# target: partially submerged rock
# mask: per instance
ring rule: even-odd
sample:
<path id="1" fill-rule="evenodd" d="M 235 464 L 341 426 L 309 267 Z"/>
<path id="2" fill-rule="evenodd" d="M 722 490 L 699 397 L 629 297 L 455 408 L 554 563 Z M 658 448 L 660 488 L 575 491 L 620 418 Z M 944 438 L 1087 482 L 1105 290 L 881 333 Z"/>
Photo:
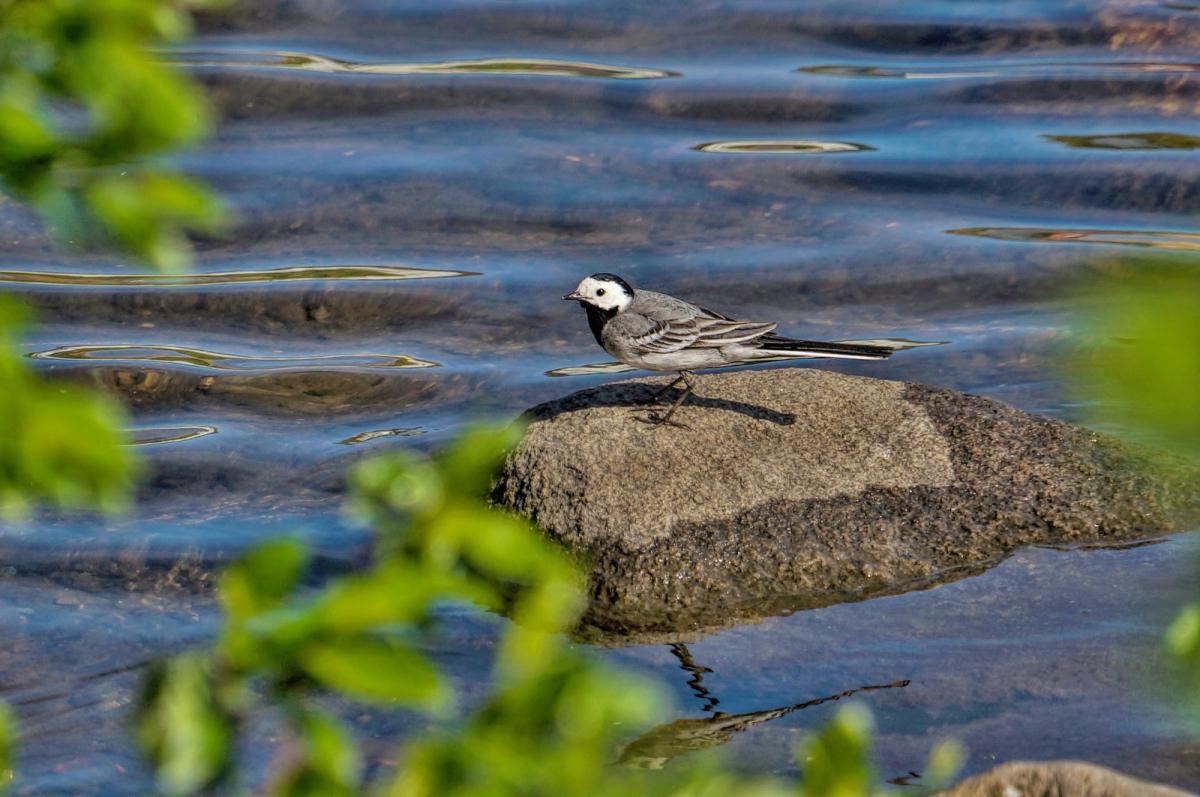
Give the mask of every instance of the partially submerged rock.
<path id="1" fill-rule="evenodd" d="M 645 406 L 664 380 L 633 380 L 588 390 L 531 409 L 528 433 L 505 467 L 496 495 L 590 562 L 593 573 L 590 625 L 610 632 L 673 632 L 853 599 L 934 582 L 981 568 L 1023 544 L 1128 541 L 1176 529 L 1198 508 L 1197 468 L 1131 448 L 1097 433 L 1032 415 L 988 399 L 920 385 L 847 376 L 810 368 L 702 375 L 695 396 L 675 415 L 687 428 L 647 425 Z"/>
<path id="2" fill-rule="evenodd" d="M 942 793 L 942 797 L 1189 797 L 1191 793 L 1170 787 L 1136 779 L 1098 765 L 1072 761 L 1050 761 L 1046 762 L 1010 762 L 964 781 L 952 789 Z"/>

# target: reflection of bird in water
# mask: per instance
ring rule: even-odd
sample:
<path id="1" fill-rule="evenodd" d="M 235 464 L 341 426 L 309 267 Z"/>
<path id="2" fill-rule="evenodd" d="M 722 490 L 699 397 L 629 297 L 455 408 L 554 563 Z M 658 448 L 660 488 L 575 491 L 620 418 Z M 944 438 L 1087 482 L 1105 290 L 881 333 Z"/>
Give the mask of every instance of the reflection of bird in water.
<path id="1" fill-rule="evenodd" d="M 887 782 L 894 785 L 907 786 L 917 785 L 914 782 L 921 779 L 921 773 L 911 770 L 910 770 L 904 775 L 895 777 L 888 780 Z"/>
<path id="2" fill-rule="evenodd" d="M 684 642 L 670 644 L 671 653 L 679 660 L 681 669 L 691 673 L 693 677 L 687 682 L 690 688 L 704 703 L 701 710 L 707 712 L 715 712 L 715 708 L 720 702 L 703 684 L 703 674 L 713 672 L 711 668 L 706 667 L 696 664 L 688 648 Z"/>
<path id="3" fill-rule="evenodd" d="M 911 682 L 906 679 L 886 684 L 864 686 L 795 704 L 767 710 L 729 715 L 719 711 L 705 718 L 685 718 L 658 726 L 629 743 L 619 752 L 618 763 L 649 769 L 659 769 L 672 759 L 694 752 L 723 745 L 737 733 L 758 724 L 804 709 L 845 698 L 862 692 L 905 687 Z M 707 702 L 704 710 L 711 711 L 718 702 L 704 686 L 697 688 L 704 672 L 713 672 L 708 668 L 696 666 L 685 645 L 679 643 L 670 646 L 684 669 L 694 674 L 692 685 L 694 691 Z"/>

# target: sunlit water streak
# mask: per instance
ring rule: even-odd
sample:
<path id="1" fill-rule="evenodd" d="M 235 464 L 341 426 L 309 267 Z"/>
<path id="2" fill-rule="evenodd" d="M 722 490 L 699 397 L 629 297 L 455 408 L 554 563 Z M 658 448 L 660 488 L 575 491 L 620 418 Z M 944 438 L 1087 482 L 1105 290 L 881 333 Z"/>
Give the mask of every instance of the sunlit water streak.
<path id="1" fill-rule="evenodd" d="M 805 74 L 833 77 L 917 80 L 989 80 L 1001 78 L 1026 78 L 1030 76 L 1107 75 L 1116 76 L 1141 73 L 1189 75 L 1200 71 L 1200 63 L 1190 62 L 1154 61 L 1128 62 L 1105 60 L 1086 62 L 1057 61 L 1051 60 L 1029 63 L 1014 61 L 998 63 L 990 67 L 984 64 L 961 62 L 962 68 L 954 68 L 955 61 L 947 60 L 944 68 L 921 66 L 875 66 L 827 64 L 800 67 L 795 71 Z"/>
<path id="2" fill-rule="evenodd" d="M 873 147 L 862 144 L 846 142 L 807 140 L 765 140 L 761 141 L 726 141 L 701 144 L 694 147 L 697 151 L 719 153 L 762 154 L 805 154 L 863 152 L 874 151 Z"/>
<path id="3" fill-rule="evenodd" d="M 289 52 L 226 51 L 218 52 L 180 51 L 172 54 L 172 60 L 194 67 L 262 68 L 309 71 L 321 73 L 365 75 L 424 75 L 489 74 L 618 79 L 650 79 L 678 77 L 680 73 L 667 70 L 618 66 L 550 59 L 526 58 L 495 58 L 425 63 L 377 63 L 357 62 L 309 53 Z"/>
<path id="4" fill-rule="evenodd" d="M 355 445 L 390 437 L 412 437 L 422 434 L 423 430 L 419 427 L 405 427 L 401 428 L 383 429 L 363 432 L 350 436 L 338 442 L 344 445 Z"/>
<path id="5" fill-rule="evenodd" d="M 347 368 L 423 368 L 438 367 L 438 363 L 402 355 L 355 354 L 302 356 L 290 357 L 223 353 L 170 345 L 151 346 L 132 344 L 111 344 L 107 345 L 73 345 L 28 353 L 29 357 L 36 359 L 117 363 L 140 362 L 192 366 L 203 369 L 252 371 L 305 368 L 310 369 Z"/>
<path id="6" fill-rule="evenodd" d="M 470 276 L 475 272 L 442 270 L 395 266 L 305 266 L 220 272 L 201 272 L 185 274 L 153 274 L 69 273 L 15 270 L 0 270 L 0 284 L 58 285 L 76 287 L 153 287 L 157 288 L 235 285 L 320 280 L 388 281 Z"/>
<path id="7" fill-rule="evenodd" d="M 129 430 L 129 444 L 138 446 L 185 442 L 218 433 L 218 429 L 213 426 L 172 427 L 150 428 Z"/>
<path id="8" fill-rule="evenodd" d="M 1052 229 L 1025 227 L 983 227 L 948 230 L 951 234 L 972 236 L 1007 241 L 1034 243 L 1079 243 L 1137 247 L 1181 251 L 1200 251 L 1200 233 L 1155 231 L 1083 229 Z"/>

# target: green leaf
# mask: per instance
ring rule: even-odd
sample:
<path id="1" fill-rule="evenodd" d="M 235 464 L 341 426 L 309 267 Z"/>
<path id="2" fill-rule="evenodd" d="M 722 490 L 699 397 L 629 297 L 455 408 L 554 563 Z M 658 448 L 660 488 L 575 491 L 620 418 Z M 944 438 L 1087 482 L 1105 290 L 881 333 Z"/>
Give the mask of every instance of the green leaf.
<path id="1" fill-rule="evenodd" d="M 276 797 L 352 797 L 359 794 L 360 757 L 352 736 L 332 717 L 324 713 L 304 711 L 296 720 L 301 749 L 300 754 L 288 762 L 289 768 L 274 780 L 270 793 Z"/>
<path id="2" fill-rule="evenodd" d="M 430 535 L 459 538 L 464 557 L 480 572 L 495 580 L 522 583 L 536 580 L 553 568 L 568 568 L 567 561 L 560 549 L 554 547 L 527 521 L 505 511 L 491 508 L 476 502 L 460 501 L 449 507 L 430 523 Z"/>
<path id="3" fill-rule="evenodd" d="M 800 761 L 804 776 L 800 793 L 806 797 L 868 797 L 874 793 L 875 777 L 870 761 L 872 721 L 869 711 L 859 704 L 851 704 L 840 709 L 828 724 L 806 741 Z"/>
<path id="4" fill-rule="evenodd" d="M 1192 452 L 1200 451 L 1200 405 L 1195 388 L 1200 382 L 1200 332 L 1200 273 L 1194 261 L 1159 258 L 1127 262 L 1119 273 L 1093 287 L 1094 294 L 1083 301 L 1085 328 L 1093 348 L 1077 357 L 1074 363 L 1082 395 L 1096 410 L 1097 419 L 1161 444 Z"/>
<path id="5" fill-rule="evenodd" d="M 939 791 L 947 787 L 962 768 L 966 760 L 966 751 L 960 743 L 952 739 L 939 741 L 930 752 L 923 778 L 923 786 L 932 791 Z"/>
<path id="6" fill-rule="evenodd" d="M 450 692 L 428 659 L 398 641 L 362 635 L 316 641 L 300 654 L 300 664 L 313 678 L 326 687 L 363 700 L 382 702 L 396 702 L 432 710 L 443 709 L 447 704 Z"/>
<path id="7" fill-rule="evenodd" d="M 508 453 L 520 440 L 524 431 L 523 425 L 518 422 L 505 425 L 478 425 L 468 428 L 454 444 L 438 455 L 437 460 L 449 490 L 458 495 L 470 497 L 484 497 L 490 490 L 494 479 Z"/>
<path id="8" fill-rule="evenodd" d="M 232 725 L 230 718 L 217 702 L 210 661 L 196 654 L 187 654 L 153 666 L 147 677 L 140 703 L 137 740 L 156 765 L 160 782 L 167 791 L 176 794 L 191 793 L 215 784 L 224 775 L 230 762 Z"/>
<path id="9" fill-rule="evenodd" d="M 1168 652 L 1175 657 L 1183 659 L 1193 659 L 1200 653 L 1200 604 L 1191 604 L 1183 609 L 1170 625 L 1165 634 L 1164 639 Z"/>
<path id="10" fill-rule="evenodd" d="M 220 582 L 220 599 L 225 610 L 236 620 L 243 620 L 273 608 L 292 592 L 307 566 L 308 556 L 306 548 L 297 540 L 281 540 L 262 545 L 249 552 L 225 571 Z"/>
<path id="11" fill-rule="evenodd" d="M 0 161 L 6 171 L 11 170 L 18 178 L 22 169 L 30 172 L 38 168 L 41 162 L 54 157 L 58 143 L 54 134 L 34 105 L 36 98 L 23 91 L 20 95 L 6 87 L 0 90 L 0 139 L 5 145 L 0 154 Z"/>
<path id="12" fill-rule="evenodd" d="M 30 370 L 26 360 L 18 355 L 14 340 L 23 311 L 15 303 L 0 297 L 0 428 L 7 430 L 0 438 L 0 517 L 23 515 L 31 503 L 42 502 L 67 508 L 94 506 L 112 512 L 126 505 L 137 470 L 120 429 L 126 419 L 123 410 L 113 400 L 42 380 Z"/>
<path id="13" fill-rule="evenodd" d="M 151 50 L 164 42 L 177 40 L 192 28 L 187 9 L 199 3 L 173 3 L 162 0 L 115 0 L 104 2 L 0 2 L 0 190 L 33 206 L 67 243 L 114 243 L 161 269 L 179 268 L 190 260 L 189 232 L 214 232 L 224 216 L 212 194 L 160 165 L 164 154 L 197 141 L 211 130 L 213 114 L 205 94 L 194 80 Z"/>
<path id="14" fill-rule="evenodd" d="M 354 496 L 354 506 L 369 519 L 375 519 L 382 515 L 401 513 L 434 512 L 441 505 L 445 492 L 442 478 L 433 462 L 412 452 L 398 451 L 369 459 L 355 466 L 348 477 Z"/>
<path id="15" fill-rule="evenodd" d="M 361 765 L 353 740 L 333 718 L 323 714 L 310 713 L 305 716 L 302 727 L 308 754 L 309 766 L 313 771 L 321 774 L 326 781 L 347 788 L 352 788 L 357 780 Z"/>
<path id="16" fill-rule="evenodd" d="M 14 778 L 13 763 L 15 742 L 17 733 L 16 728 L 16 720 L 10 709 L 4 704 L 0 702 L 0 793 L 5 792 Z"/>
<path id="17" fill-rule="evenodd" d="M 460 548 L 462 558 L 479 578 L 497 591 L 512 596 L 510 614 L 519 624 L 538 631 L 556 633 L 564 631 L 575 624 L 586 607 L 583 595 L 586 583 L 565 553 L 525 520 L 469 499 L 460 499 L 429 520 L 426 533 L 431 540 L 450 540 Z"/>
<path id="18" fill-rule="evenodd" d="M 320 615 L 326 628 L 344 634 L 400 624 L 416 624 L 424 621 L 436 601 L 461 600 L 495 608 L 500 604 L 496 594 L 474 579 L 451 573 L 431 573 L 427 569 L 402 561 L 385 563 L 370 573 L 344 577 L 329 586 L 321 600 Z"/>
<path id="19" fill-rule="evenodd" d="M 131 251 L 146 259 L 161 270 L 175 271 L 180 269 L 188 263 L 188 246 L 181 229 L 215 231 L 223 219 L 223 210 L 214 198 L 191 181 L 175 175 L 152 172 L 141 172 L 130 175 L 110 175 L 93 180 L 84 193 L 90 209 L 114 238 Z"/>

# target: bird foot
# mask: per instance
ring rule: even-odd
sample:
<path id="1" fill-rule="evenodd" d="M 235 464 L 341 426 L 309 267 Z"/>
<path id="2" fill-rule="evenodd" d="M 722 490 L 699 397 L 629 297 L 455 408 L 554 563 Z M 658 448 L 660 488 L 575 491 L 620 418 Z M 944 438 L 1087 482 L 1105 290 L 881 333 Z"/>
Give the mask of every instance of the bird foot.
<path id="1" fill-rule="evenodd" d="M 644 415 L 635 415 L 635 420 L 655 427 L 670 426 L 690 430 L 691 427 L 676 420 L 672 420 L 669 413 L 663 414 L 652 411 Z"/>

